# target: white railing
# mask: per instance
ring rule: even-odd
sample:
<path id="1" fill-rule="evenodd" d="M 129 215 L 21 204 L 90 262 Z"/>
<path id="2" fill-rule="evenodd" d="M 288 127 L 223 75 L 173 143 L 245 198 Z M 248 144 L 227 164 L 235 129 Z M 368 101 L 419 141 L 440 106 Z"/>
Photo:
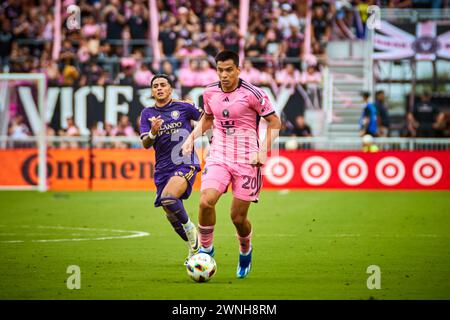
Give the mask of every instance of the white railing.
<path id="1" fill-rule="evenodd" d="M 274 147 L 281 149 L 318 150 L 362 150 L 362 140 L 359 138 L 338 138 L 316 137 L 278 137 L 274 143 Z M 71 137 L 48 136 L 47 139 L 48 148 L 141 148 L 141 142 L 139 137 L 93 137 L 92 140 L 89 136 Z M 381 151 L 394 151 L 398 150 L 415 151 L 421 150 L 434 151 L 450 151 L 450 138 L 404 138 L 391 137 L 387 138 L 375 138 L 374 142 Z M 36 148 L 38 137 L 15 138 L 4 136 L 0 136 L 0 145 L 4 145 L 8 148 Z M 209 145 L 207 136 L 201 138 L 196 140 L 196 147 L 204 147 Z"/>
<path id="2" fill-rule="evenodd" d="M 325 124 L 324 122 L 325 131 L 324 129 L 326 136 L 328 133 L 328 128 L 332 121 L 333 109 L 333 77 L 328 67 L 325 67 L 323 71 L 323 107 L 325 114 Z"/>

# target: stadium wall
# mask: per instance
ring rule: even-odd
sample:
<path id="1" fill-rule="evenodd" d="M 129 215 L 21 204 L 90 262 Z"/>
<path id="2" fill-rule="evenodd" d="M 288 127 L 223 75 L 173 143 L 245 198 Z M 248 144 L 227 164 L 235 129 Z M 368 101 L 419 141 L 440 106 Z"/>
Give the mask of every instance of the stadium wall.
<path id="1" fill-rule="evenodd" d="M 269 157 L 264 169 L 263 188 L 276 189 L 379 189 L 427 190 L 431 189 L 450 190 L 450 152 L 446 151 L 431 152 L 427 151 L 408 152 L 408 151 L 368 153 L 349 151 L 288 151 L 280 150 L 276 156 Z M 135 149 L 124 150 L 110 149 L 50 149 L 48 153 L 48 179 L 49 189 L 54 191 L 75 190 L 156 190 L 153 182 L 155 163 L 153 150 Z M 37 149 L 7 149 L 0 151 L 2 167 L 0 174 L 0 185 L 35 185 L 37 181 Z M 198 174 L 194 187 L 198 191 L 200 184 L 200 177 Z"/>

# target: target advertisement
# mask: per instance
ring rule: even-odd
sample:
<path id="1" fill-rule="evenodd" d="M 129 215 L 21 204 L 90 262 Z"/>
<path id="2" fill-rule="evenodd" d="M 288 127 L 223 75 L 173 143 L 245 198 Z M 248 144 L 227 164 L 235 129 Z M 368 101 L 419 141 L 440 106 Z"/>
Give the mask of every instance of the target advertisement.
<path id="1" fill-rule="evenodd" d="M 280 151 L 278 155 L 269 158 L 264 168 L 264 188 L 306 188 L 367 189 L 437 189 L 446 190 L 450 189 L 450 152 L 384 152 L 374 153 L 352 152 L 325 152 Z"/>

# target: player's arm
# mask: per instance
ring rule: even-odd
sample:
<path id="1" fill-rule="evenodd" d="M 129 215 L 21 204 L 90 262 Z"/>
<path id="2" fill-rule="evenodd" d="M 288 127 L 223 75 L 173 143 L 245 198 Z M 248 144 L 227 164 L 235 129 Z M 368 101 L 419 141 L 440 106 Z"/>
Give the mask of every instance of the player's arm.
<path id="1" fill-rule="evenodd" d="M 278 115 L 274 112 L 264 117 L 267 123 L 266 134 L 264 140 L 261 145 L 261 148 L 256 157 L 250 162 L 253 164 L 259 166 L 264 164 L 267 158 L 267 154 L 271 149 L 274 140 L 279 136 L 279 132 L 281 128 L 281 121 Z"/>
<path id="2" fill-rule="evenodd" d="M 188 137 L 182 147 L 182 149 L 183 155 L 187 155 L 191 153 L 193 148 L 195 139 L 203 135 L 203 133 L 212 127 L 214 118 L 212 114 L 203 113 L 203 114 L 200 120 L 194 129 Z"/>
<path id="3" fill-rule="evenodd" d="M 164 120 L 160 118 L 160 116 L 156 117 L 158 118 L 153 117 L 148 119 L 148 120 L 151 124 L 151 129 L 147 135 L 143 136 L 142 140 L 142 144 L 145 149 L 147 149 L 153 146 L 160 128 Z"/>

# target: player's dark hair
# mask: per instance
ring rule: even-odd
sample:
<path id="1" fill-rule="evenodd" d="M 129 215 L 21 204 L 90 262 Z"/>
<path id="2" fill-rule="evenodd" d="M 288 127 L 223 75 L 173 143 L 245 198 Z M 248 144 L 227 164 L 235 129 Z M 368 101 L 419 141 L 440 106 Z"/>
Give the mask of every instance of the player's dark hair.
<path id="1" fill-rule="evenodd" d="M 216 64 L 220 61 L 232 60 L 237 67 L 239 67 L 239 56 L 236 52 L 229 50 L 223 50 L 216 55 L 215 60 Z"/>
<path id="2" fill-rule="evenodd" d="M 384 90 L 380 90 L 376 91 L 376 94 L 374 95 L 378 96 L 383 93 L 384 93 Z"/>
<path id="3" fill-rule="evenodd" d="M 165 74 L 159 73 L 161 74 L 157 74 L 151 79 L 150 86 L 151 87 L 153 86 L 153 82 L 159 78 L 161 78 L 166 79 L 169 84 L 173 89 L 174 87 L 174 85 L 170 78 L 167 74 Z"/>

